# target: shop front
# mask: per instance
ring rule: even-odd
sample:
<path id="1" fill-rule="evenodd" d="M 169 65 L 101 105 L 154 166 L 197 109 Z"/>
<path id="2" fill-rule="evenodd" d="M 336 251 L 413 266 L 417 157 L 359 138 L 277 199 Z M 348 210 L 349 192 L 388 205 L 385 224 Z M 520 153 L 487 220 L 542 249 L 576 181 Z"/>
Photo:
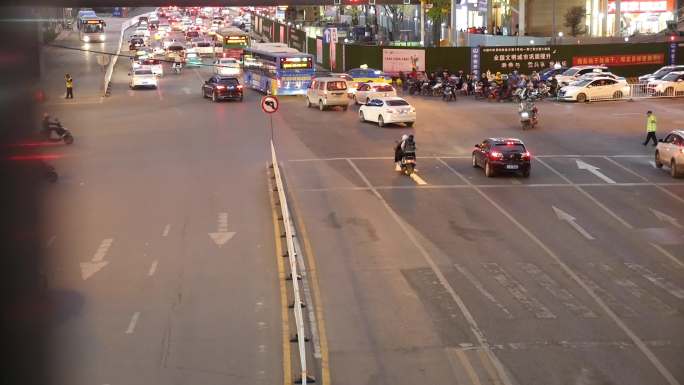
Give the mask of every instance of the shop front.
<path id="1" fill-rule="evenodd" d="M 608 18 L 607 23 L 608 35 L 629 36 L 636 34 L 648 34 L 657 33 L 665 29 L 668 21 L 674 20 L 675 0 L 621 0 L 619 3 L 621 18 L 621 30 L 617 35 L 614 30 L 617 5 L 615 0 L 608 0 Z"/>

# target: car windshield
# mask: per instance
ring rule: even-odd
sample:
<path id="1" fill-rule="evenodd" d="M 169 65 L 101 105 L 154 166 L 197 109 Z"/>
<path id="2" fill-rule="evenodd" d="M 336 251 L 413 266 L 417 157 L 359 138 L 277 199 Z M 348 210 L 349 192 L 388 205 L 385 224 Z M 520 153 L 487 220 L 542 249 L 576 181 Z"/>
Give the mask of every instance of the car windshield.
<path id="1" fill-rule="evenodd" d="M 671 72 L 662 77 L 663 82 L 664 81 L 677 81 L 681 73 Z"/>
<path id="2" fill-rule="evenodd" d="M 563 76 L 574 76 L 579 70 L 580 69 L 572 68 L 571 68 L 562 73 Z"/>
<path id="3" fill-rule="evenodd" d="M 594 80 L 591 78 L 586 78 L 588 79 L 583 79 L 576 82 L 572 83 L 573 86 L 582 87 L 586 86 Z"/>
<path id="4" fill-rule="evenodd" d="M 219 64 L 226 66 L 233 67 L 239 66 L 238 62 L 236 60 L 228 59 L 223 59 L 221 60 L 220 60 Z"/>
<path id="5" fill-rule="evenodd" d="M 212 45 L 208 42 L 200 42 L 195 45 L 198 47 L 209 47 Z"/>
<path id="6" fill-rule="evenodd" d="M 347 89 L 347 85 L 345 81 L 329 81 L 327 84 L 327 90 L 333 91 L 340 90 L 345 90 Z"/>
<path id="7" fill-rule="evenodd" d="M 653 75 L 652 76 L 656 78 L 661 78 L 673 71 L 673 68 L 668 67 L 664 67 L 653 73 Z"/>
<path id="8" fill-rule="evenodd" d="M 410 104 L 404 100 L 399 99 L 397 100 L 387 100 L 386 103 L 389 106 L 407 106 Z"/>
<path id="9" fill-rule="evenodd" d="M 525 146 L 519 143 L 496 143 L 494 146 L 495 150 L 508 153 L 512 152 L 517 153 L 521 152 L 525 152 Z"/>
<path id="10" fill-rule="evenodd" d="M 231 86 L 234 86 L 239 84 L 238 80 L 235 78 L 220 78 L 218 82 L 220 84 Z"/>
<path id="11" fill-rule="evenodd" d="M 137 70 L 135 71 L 135 75 L 151 75 L 153 74 L 151 70 L 145 69 L 141 69 L 143 70 Z"/>

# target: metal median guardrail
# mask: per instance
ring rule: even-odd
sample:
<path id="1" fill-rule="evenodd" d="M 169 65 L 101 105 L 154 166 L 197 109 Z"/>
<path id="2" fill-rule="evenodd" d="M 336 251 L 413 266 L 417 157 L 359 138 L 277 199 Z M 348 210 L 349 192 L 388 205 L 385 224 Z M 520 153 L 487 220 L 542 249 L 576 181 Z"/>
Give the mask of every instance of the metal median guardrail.
<path id="1" fill-rule="evenodd" d="M 272 167 L 280 205 L 287 249 L 287 254 L 293 291 L 293 308 L 296 330 L 296 334 L 292 341 L 298 344 L 298 350 L 300 369 L 300 377 L 295 380 L 296 383 L 307 384 L 316 381 L 313 377 L 308 375 L 306 358 L 307 354 L 306 344 L 307 340 L 303 312 L 303 303 L 301 299 L 299 283 L 301 277 L 299 272 L 304 273 L 304 264 L 300 261 L 301 266 L 298 270 L 298 252 L 299 248 L 296 241 L 294 225 L 291 217 L 280 170 L 273 141 L 271 142 Z M 306 283 L 303 283 L 304 288 L 306 292 Z M 308 304 L 312 307 L 312 303 Z"/>

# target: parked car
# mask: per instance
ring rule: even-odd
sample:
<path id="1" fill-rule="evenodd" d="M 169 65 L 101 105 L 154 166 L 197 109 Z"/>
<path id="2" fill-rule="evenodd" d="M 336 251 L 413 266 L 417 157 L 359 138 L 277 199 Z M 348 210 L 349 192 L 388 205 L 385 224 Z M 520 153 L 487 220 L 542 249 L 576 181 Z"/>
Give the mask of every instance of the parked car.
<path id="1" fill-rule="evenodd" d="M 661 79 L 665 76 L 671 72 L 680 71 L 684 71 L 684 65 L 670 65 L 662 67 L 653 73 L 651 74 L 646 74 L 638 77 L 640 83 L 647 83 L 653 80 L 657 80 Z"/>
<path id="2" fill-rule="evenodd" d="M 590 66 L 575 66 L 568 69 L 560 75 L 556 75 L 555 77 L 559 85 L 562 86 L 567 85 L 581 76 L 588 73 L 593 72 L 609 72 L 609 70 L 606 66 L 596 65 Z"/>
<path id="3" fill-rule="evenodd" d="M 627 84 L 627 82 L 626 78 L 616 75 L 610 72 L 590 72 L 581 76 L 576 80 L 575 81 L 570 83 L 569 85 L 571 85 L 575 82 L 586 79 L 591 79 L 599 77 L 604 77 L 613 79 L 621 83 Z"/>
<path id="4" fill-rule="evenodd" d="M 307 90 L 306 97 L 306 103 L 307 107 L 317 105 L 321 111 L 329 107 L 337 106 L 341 106 L 343 110 L 347 110 L 349 102 L 347 95 L 348 86 L 346 81 L 340 78 L 328 77 L 323 77 L 321 78 L 317 78 L 311 82 L 310 86 Z"/>
<path id="5" fill-rule="evenodd" d="M 359 108 L 359 118 L 361 122 L 370 121 L 377 122 L 380 127 L 384 126 L 391 123 L 405 123 L 407 127 L 412 127 L 416 120 L 416 111 L 414 107 L 410 105 L 407 101 L 399 97 L 388 97 L 382 98 L 372 99 Z"/>
<path id="6" fill-rule="evenodd" d="M 558 100 L 582 102 L 600 100 L 618 100 L 630 95 L 630 86 L 617 80 L 605 77 L 597 77 L 597 78 L 581 80 L 572 84 L 561 88 L 558 94 Z"/>
<path id="7" fill-rule="evenodd" d="M 662 139 L 660 139 L 655 152 L 655 164 L 657 168 L 661 168 L 665 165 L 669 166 L 672 177 L 676 178 L 684 176 L 684 130 L 675 130 Z"/>
<path id="8" fill-rule="evenodd" d="M 670 72 L 660 79 L 656 79 L 648 81 L 647 86 L 647 90 L 649 94 L 655 95 L 678 96 L 684 96 L 684 70 L 679 72 Z"/>
<path id="9" fill-rule="evenodd" d="M 566 71 L 569 67 L 562 67 L 562 66 L 557 68 L 555 67 L 548 68 L 541 71 L 540 72 L 540 80 L 542 81 L 546 81 L 550 80 L 553 76 L 559 75 Z"/>

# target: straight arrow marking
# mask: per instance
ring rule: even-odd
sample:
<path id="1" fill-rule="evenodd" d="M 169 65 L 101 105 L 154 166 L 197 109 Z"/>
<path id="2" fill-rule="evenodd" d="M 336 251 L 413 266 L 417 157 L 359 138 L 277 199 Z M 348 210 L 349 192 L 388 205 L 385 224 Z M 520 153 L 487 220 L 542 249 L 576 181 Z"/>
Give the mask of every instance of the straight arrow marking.
<path id="1" fill-rule="evenodd" d="M 217 227 L 217 232 L 213 232 L 208 234 L 215 244 L 220 247 L 229 241 L 237 233 L 228 231 L 228 214 L 224 212 L 218 214 Z"/>
<path id="2" fill-rule="evenodd" d="M 607 183 L 611 184 L 615 184 L 616 182 L 599 171 L 601 169 L 597 167 L 578 159 L 576 159 L 576 163 L 578 168 L 583 170 L 587 170 L 595 176 Z"/>
<path id="3" fill-rule="evenodd" d="M 668 222 L 675 227 L 680 229 L 684 228 L 678 221 L 677 219 L 655 209 L 649 209 L 659 220 L 664 222 Z"/>
<path id="4" fill-rule="evenodd" d="M 565 221 L 584 237 L 589 240 L 594 240 L 595 238 L 590 234 L 576 222 L 576 218 L 575 218 L 566 212 L 552 205 L 552 208 L 560 221 Z"/>
<path id="5" fill-rule="evenodd" d="M 90 262 L 84 262 L 80 264 L 82 279 L 86 280 L 98 272 L 106 266 L 108 262 L 103 260 L 113 242 L 113 238 L 108 238 L 103 240 L 94 255 Z"/>
<path id="6" fill-rule="evenodd" d="M 98 262 L 103 260 L 106 255 L 107 252 L 113 242 L 113 238 L 109 238 L 103 240 L 97 250 L 92 259 L 93 262 Z"/>

